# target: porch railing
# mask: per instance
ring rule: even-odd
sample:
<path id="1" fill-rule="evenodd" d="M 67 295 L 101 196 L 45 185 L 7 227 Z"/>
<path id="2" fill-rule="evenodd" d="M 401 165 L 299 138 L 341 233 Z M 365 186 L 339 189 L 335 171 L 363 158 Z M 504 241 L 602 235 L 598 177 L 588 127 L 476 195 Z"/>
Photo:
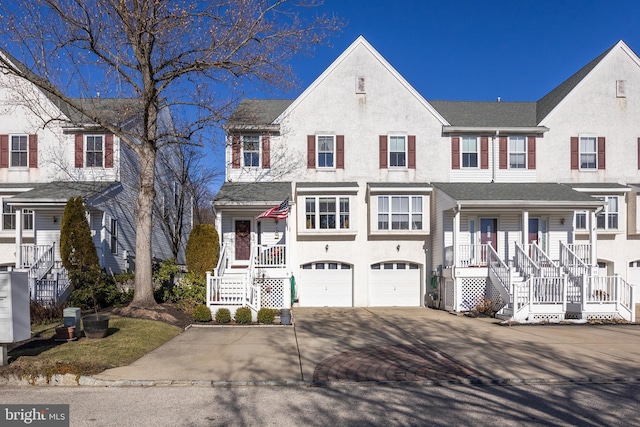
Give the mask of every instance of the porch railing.
<path id="1" fill-rule="evenodd" d="M 264 245 L 258 246 L 255 264 L 256 268 L 286 268 L 286 245 L 282 244 L 268 246 Z"/>
<path id="2" fill-rule="evenodd" d="M 565 244 L 564 242 L 560 242 L 560 263 L 562 267 L 564 267 L 571 277 L 580 277 L 584 275 L 591 275 L 591 268 L 572 250 L 570 246 Z M 579 249 L 582 245 L 578 245 Z"/>
<path id="3" fill-rule="evenodd" d="M 218 263 L 214 271 L 214 275 L 217 276 L 221 276 L 224 271 L 228 266 L 228 246 L 227 242 L 224 242 L 220 250 L 220 253 Z"/>
<path id="4" fill-rule="evenodd" d="M 487 259 L 489 271 L 493 273 L 501 284 L 504 291 L 508 292 L 506 293 L 511 295 L 512 275 L 511 270 L 507 264 L 500 258 L 491 245 L 485 245 L 486 249 Z"/>
<path id="5" fill-rule="evenodd" d="M 587 243 L 583 243 L 581 244 L 567 244 L 566 246 L 581 260 L 587 265 L 592 265 L 591 254 L 591 244 Z"/>
<path id="6" fill-rule="evenodd" d="M 458 254 L 458 267 L 487 267 L 487 249 L 489 245 L 485 244 L 465 244 L 457 246 Z"/>
<path id="7" fill-rule="evenodd" d="M 529 250 L 530 256 L 534 263 L 540 268 L 540 272 L 542 276 L 549 277 L 558 277 L 562 276 L 561 270 L 560 266 L 551 259 L 536 243 L 529 244 Z"/>
<path id="8" fill-rule="evenodd" d="M 527 279 L 531 277 L 535 277 L 540 276 L 540 269 L 538 265 L 530 258 L 522 246 L 520 246 L 516 241 L 515 246 L 515 250 L 514 265 L 524 276 Z"/>
<path id="9" fill-rule="evenodd" d="M 583 280 L 583 305 L 582 310 L 588 317 L 590 313 L 600 313 L 608 311 L 614 311 L 627 320 L 631 321 L 635 321 L 635 306 L 634 287 L 624 280 L 619 276 L 585 276 Z"/>

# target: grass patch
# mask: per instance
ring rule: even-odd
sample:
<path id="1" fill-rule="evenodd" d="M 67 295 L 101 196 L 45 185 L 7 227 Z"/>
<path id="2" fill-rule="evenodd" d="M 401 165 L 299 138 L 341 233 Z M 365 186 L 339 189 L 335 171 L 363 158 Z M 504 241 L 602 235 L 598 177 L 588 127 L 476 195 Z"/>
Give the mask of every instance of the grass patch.
<path id="1" fill-rule="evenodd" d="M 15 348 L 9 352 L 11 363 L 0 371 L 4 375 L 14 375 L 32 380 L 42 375 L 48 379 L 55 374 L 75 374 L 76 376 L 96 374 L 106 369 L 122 366 L 126 366 L 179 334 L 183 329 L 163 322 L 121 317 L 110 315 L 108 335 L 104 338 L 93 340 L 83 337 L 76 341 L 60 343 L 54 341 L 55 327 L 61 324 L 32 325 L 33 336 L 40 339 Z"/>

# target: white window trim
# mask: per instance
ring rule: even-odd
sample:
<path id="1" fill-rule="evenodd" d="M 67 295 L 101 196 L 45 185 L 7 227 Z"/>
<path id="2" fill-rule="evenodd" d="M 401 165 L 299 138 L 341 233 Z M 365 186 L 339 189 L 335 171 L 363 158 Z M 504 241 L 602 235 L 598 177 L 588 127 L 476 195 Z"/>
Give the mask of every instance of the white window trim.
<path id="1" fill-rule="evenodd" d="M 337 140 L 336 135 L 332 134 L 325 133 L 315 134 L 315 153 L 316 169 L 321 170 L 336 170 L 337 154 Z M 320 166 L 320 151 L 319 142 L 320 138 L 325 138 L 323 137 L 328 137 L 332 139 L 333 143 L 333 149 L 332 153 L 333 157 L 333 166 Z"/>
<path id="2" fill-rule="evenodd" d="M 372 209 L 370 218 L 371 226 L 371 234 L 427 234 L 429 225 L 428 206 L 429 198 L 421 194 L 379 194 L 372 197 L 371 202 Z M 391 199 L 394 197 L 407 197 L 409 200 L 409 229 L 392 229 L 392 217 L 393 213 Z M 379 223 L 378 216 L 380 212 L 378 211 L 380 197 L 389 197 L 388 228 L 384 229 L 379 228 Z M 421 198 L 422 209 L 420 214 L 422 218 L 422 229 L 412 229 L 413 217 L 418 212 L 413 212 L 413 198 L 417 197 Z"/>
<path id="3" fill-rule="evenodd" d="M 118 253 L 118 223 L 117 219 L 111 217 L 110 222 L 110 250 L 112 254 L 117 255 Z M 114 243 L 114 239 L 115 241 L 115 246 Z"/>
<path id="4" fill-rule="evenodd" d="M 578 164 L 579 170 L 584 171 L 598 171 L 598 136 L 593 134 L 579 134 L 578 139 Z M 582 156 L 583 152 L 581 148 L 581 143 L 583 138 L 593 138 L 595 143 L 594 151 L 593 153 L 595 157 L 595 166 L 592 168 L 582 168 Z M 591 154 L 591 152 L 585 152 L 585 154 Z"/>
<path id="5" fill-rule="evenodd" d="M 245 134 L 240 136 L 241 158 L 241 167 L 248 169 L 259 169 L 262 164 L 262 151 L 261 147 L 262 141 L 262 137 L 259 135 Z M 257 137 L 257 143 L 258 163 L 256 166 L 250 165 L 245 165 L 245 149 L 244 142 L 245 144 L 244 138 L 249 137 L 253 138 Z M 246 151 L 250 153 L 254 153 L 255 151 Z"/>
<path id="6" fill-rule="evenodd" d="M 84 140 L 84 147 L 83 158 L 84 164 L 86 168 L 95 168 L 99 169 L 101 168 L 105 168 L 105 149 L 106 141 L 105 134 L 86 134 L 83 136 Z M 88 139 L 96 137 L 100 137 L 102 142 L 101 157 L 101 165 L 88 165 L 87 156 L 89 152 L 88 147 Z M 94 152 L 98 152 L 94 150 L 90 152 L 96 153 Z"/>
<path id="7" fill-rule="evenodd" d="M 599 232 L 618 232 L 622 231 L 621 224 L 622 219 L 621 212 L 620 197 L 616 195 L 604 195 L 596 198 L 607 202 L 604 208 L 600 214 L 596 216 L 596 227 Z M 609 228 L 609 206 L 608 199 L 613 198 L 617 199 L 617 210 L 615 214 L 617 218 L 617 228 Z M 604 215 L 604 227 L 602 228 L 598 227 L 598 216 Z"/>
<path id="8" fill-rule="evenodd" d="M 387 135 L 387 161 L 388 169 L 397 170 L 404 170 L 408 169 L 408 135 L 405 133 L 391 133 Z M 404 140 L 404 160 L 405 166 L 393 166 L 391 163 L 391 138 L 397 138 L 401 136 Z"/>
<path id="9" fill-rule="evenodd" d="M 299 225 L 297 230 L 299 235 L 324 235 L 329 234 L 352 235 L 357 234 L 356 220 L 357 216 L 356 207 L 356 199 L 353 195 L 347 194 L 306 194 L 298 196 L 298 206 L 300 206 L 297 216 Z M 335 224 L 335 228 L 320 228 L 320 209 L 319 198 L 332 198 L 336 200 Z M 349 228 L 340 228 L 340 199 L 348 199 L 349 205 Z M 315 228 L 307 228 L 307 213 L 306 204 L 307 198 L 313 198 L 315 201 Z"/>
<path id="10" fill-rule="evenodd" d="M 508 169 L 517 170 L 524 170 L 528 169 L 528 165 L 529 161 L 528 156 L 528 144 L 527 137 L 522 135 L 513 135 L 508 137 L 507 144 L 507 163 Z M 516 151 L 511 151 L 511 142 L 512 138 L 524 139 L 524 152 Z M 512 167 L 511 154 L 524 154 L 524 159 L 525 159 L 523 167 Z"/>
<path id="11" fill-rule="evenodd" d="M 9 168 L 16 170 L 24 170 L 28 169 L 29 165 L 29 134 L 9 134 Z M 23 167 L 22 165 L 18 166 L 12 166 L 12 159 L 14 151 L 13 148 L 13 137 L 26 137 L 26 147 L 25 151 L 26 155 L 26 163 Z"/>
<path id="12" fill-rule="evenodd" d="M 460 136 L 460 169 L 473 170 L 480 169 L 480 142 L 478 136 Z M 464 138 L 474 138 L 476 145 L 476 152 L 475 150 L 476 158 L 476 166 L 464 166 L 464 154 L 467 153 L 471 154 L 471 151 L 464 151 Z"/>

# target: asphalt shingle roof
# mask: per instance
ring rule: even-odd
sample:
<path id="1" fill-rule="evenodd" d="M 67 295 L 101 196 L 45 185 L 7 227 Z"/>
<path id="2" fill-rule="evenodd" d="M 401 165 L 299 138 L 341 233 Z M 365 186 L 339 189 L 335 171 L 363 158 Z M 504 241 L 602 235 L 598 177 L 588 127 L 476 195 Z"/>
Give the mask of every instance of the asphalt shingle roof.
<path id="1" fill-rule="evenodd" d="M 24 192 L 12 197 L 10 201 L 15 203 L 20 202 L 65 202 L 72 197 L 81 197 L 85 199 L 95 196 L 102 193 L 111 187 L 119 183 L 113 182 L 70 182 L 56 181 L 56 182 L 37 184 L 33 184 L 33 189 Z"/>
<path id="2" fill-rule="evenodd" d="M 555 183 L 434 183 L 433 186 L 439 189 L 458 201 L 536 201 L 551 202 L 555 201 L 562 202 L 593 202 L 597 200 L 592 197 L 574 190 L 568 185 Z"/>
<path id="3" fill-rule="evenodd" d="M 294 100 L 280 100 L 258 99 L 244 99 L 238 106 L 227 121 L 226 128 L 233 129 L 234 127 L 251 126 L 259 127 L 272 124 L 278 116 L 288 108 Z"/>
<path id="4" fill-rule="evenodd" d="M 490 127 L 533 127 L 537 125 L 536 114 L 536 102 L 500 102 L 452 101 L 441 101 L 437 100 L 428 102 L 453 126 Z"/>
<path id="5" fill-rule="evenodd" d="M 226 182 L 221 187 L 214 200 L 214 204 L 221 202 L 263 202 L 267 203 L 280 202 L 286 199 L 291 199 L 291 182 L 253 182 L 249 183 L 241 182 Z"/>

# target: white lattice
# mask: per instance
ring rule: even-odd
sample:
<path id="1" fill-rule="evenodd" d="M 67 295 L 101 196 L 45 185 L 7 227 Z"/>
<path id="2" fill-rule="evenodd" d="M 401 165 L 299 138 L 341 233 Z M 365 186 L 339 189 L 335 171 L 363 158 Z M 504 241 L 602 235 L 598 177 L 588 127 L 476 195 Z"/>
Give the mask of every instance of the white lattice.
<path id="1" fill-rule="evenodd" d="M 480 277 L 478 278 L 468 278 L 462 279 L 462 299 L 461 310 L 472 310 L 476 308 L 480 302 L 484 303 L 485 298 L 493 302 L 492 310 L 496 312 L 503 308 L 506 304 L 503 300 L 499 292 L 493 285 L 489 278 Z"/>
<path id="2" fill-rule="evenodd" d="M 532 316 L 532 320 L 536 322 L 546 322 L 555 323 L 564 320 L 564 316 L 560 314 L 533 314 Z"/>
<path id="3" fill-rule="evenodd" d="M 284 293 L 285 287 L 288 283 L 287 279 L 277 278 L 265 278 L 260 286 L 261 292 L 261 307 L 281 309 L 286 307 L 284 303 Z"/>
<path id="4" fill-rule="evenodd" d="M 586 317 L 587 320 L 613 320 L 618 318 L 620 317 L 613 313 L 603 313 L 599 314 L 587 314 Z"/>
<path id="5" fill-rule="evenodd" d="M 455 286 L 454 281 L 450 279 L 446 279 L 445 282 L 445 294 L 444 292 L 445 300 L 445 309 L 448 310 L 452 310 L 454 309 L 453 304 L 454 306 L 455 292 Z"/>

